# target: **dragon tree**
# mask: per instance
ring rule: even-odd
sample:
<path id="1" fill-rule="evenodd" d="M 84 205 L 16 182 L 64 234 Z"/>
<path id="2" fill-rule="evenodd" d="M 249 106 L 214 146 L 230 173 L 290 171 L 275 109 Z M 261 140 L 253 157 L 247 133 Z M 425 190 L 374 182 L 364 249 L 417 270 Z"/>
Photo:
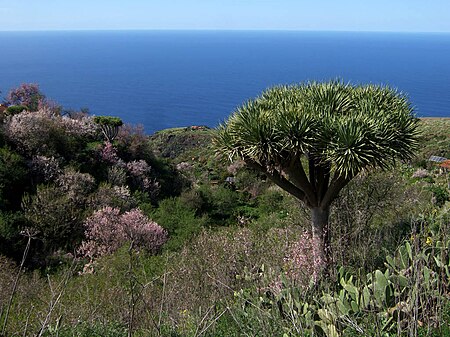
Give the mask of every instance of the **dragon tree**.
<path id="1" fill-rule="evenodd" d="M 373 168 L 389 169 L 399 160 L 409 160 L 418 144 L 417 118 L 415 118 L 412 106 L 403 94 L 389 87 L 372 85 L 360 85 L 356 86 L 336 81 L 322 83 L 312 82 L 298 85 L 274 87 L 242 105 L 219 127 L 214 137 L 214 146 L 217 154 L 230 160 L 242 160 L 249 166 L 262 172 L 277 185 L 299 200 L 310 209 L 313 240 L 319 243 L 315 253 L 324 262 L 325 270 L 329 271 L 331 255 L 329 220 L 330 206 L 344 187 L 361 172 Z"/>
<path id="2" fill-rule="evenodd" d="M 117 136 L 119 131 L 119 127 L 123 125 L 123 123 L 121 119 L 117 117 L 107 116 L 98 116 L 94 117 L 94 122 L 99 125 L 102 132 L 107 142 L 108 142 L 112 143 Z"/>

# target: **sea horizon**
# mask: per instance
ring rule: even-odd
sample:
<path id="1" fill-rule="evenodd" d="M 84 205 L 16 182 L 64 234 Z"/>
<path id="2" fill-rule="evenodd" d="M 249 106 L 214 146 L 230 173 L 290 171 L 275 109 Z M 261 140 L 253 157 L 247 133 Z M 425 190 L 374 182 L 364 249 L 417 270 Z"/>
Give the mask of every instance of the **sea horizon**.
<path id="1" fill-rule="evenodd" d="M 315 29 L 310 30 L 304 29 L 221 29 L 201 28 L 195 29 L 191 28 L 187 29 L 165 28 L 164 29 L 154 28 L 143 29 L 139 28 L 102 29 L 83 29 L 55 29 L 11 30 L 4 30 L 0 29 L 0 33 L 34 33 L 32 32 L 40 33 L 63 32 L 189 32 L 264 32 L 284 32 L 307 33 L 351 33 L 362 34 L 369 33 L 403 34 L 413 35 L 416 34 L 437 34 L 450 35 L 450 31 L 418 31 L 406 30 L 402 31 L 388 30 L 319 30 Z"/>

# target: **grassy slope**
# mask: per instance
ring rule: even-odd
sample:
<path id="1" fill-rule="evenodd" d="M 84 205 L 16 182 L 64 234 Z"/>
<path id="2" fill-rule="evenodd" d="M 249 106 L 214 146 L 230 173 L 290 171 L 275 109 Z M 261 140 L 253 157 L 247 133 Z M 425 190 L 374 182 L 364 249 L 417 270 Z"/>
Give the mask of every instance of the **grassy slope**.
<path id="1" fill-rule="evenodd" d="M 139 281 L 146 285 L 146 289 L 137 288 L 136 292 L 142 292 L 146 304 L 139 302 L 136 326 L 151 326 L 150 318 L 144 316 L 150 312 L 156 322 L 161 319 L 159 308 L 164 304 L 163 322 L 172 320 L 171 312 L 177 320 L 168 328 L 173 334 L 160 330 L 161 335 L 188 336 L 203 322 L 202 317 L 212 318 L 200 310 L 207 301 L 199 296 L 188 296 L 196 291 L 206 296 L 221 295 L 215 293 L 226 276 L 236 283 L 235 275 L 230 273 L 229 264 L 237 270 L 241 271 L 240 267 L 248 262 L 248 246 L 259 244 L 263 247 L 251 247 L 260 264 L 267 258 L 272 261 L 276 258 L 268 255 L 278 253 L 276 248 L 285 243 L 282 233 L 273 236 L 272 241 L 250 240 L 245 228 L 238 228 L 228 232 L 208 232 L 199 236 L 195 245 L 188 246 L 183 252 L 139 259 L 134 273 L 139 277 Z M 123 250 L 114 256 L 105 258 L 95 268 L 95 273 L 70 278 L 60 304 L 56 309 L 49 326 L 55 328 L 58 317 L 62 317 L 66 330 L 61 330 L 59 336 L 87 335 L 121 336 L 126 335 L 125 322 L 127 322 L 130 280 L 127 271 L 129 262 L 127 252 Z M 207 129 L 175 128 L 160 131 L 148 137 L 156 156 L 164 158 L 175 165 L 182 162 L 190 163 L 198 172 L 212 170 L 226 172 L 226 164 L 216 160 L 210 147 L 212 131 Z M 37 331 L 39 323 L 48 311 L 46 302 L 54 296 L 44 278 L 39 278 L 36 274 L 27 277 L 27 282 L 21 282 L 10 325 L 12 330 L 22 333 L 24 322 L 30 314 L 30 331 Z M 431 154 L 450 158 L 450 119 L 423 119 L 420 123 L 422 139 L 415 165 L 421 165 Z M 0 258 L 0 265 L 7 276 L 0 277 L 0 286 L 2 280 L 9 283 L 8 275 L 12 278 L 17 271 L 12 267 L 6 267 Z M 217 325 L 216 335 L 230 336 L 229 323 L 224 319 L 222 335 L 218 333 L 221 320 Z M 266 219 L 272 226 L 281 221 L 277 215 Z M 52 281 L 57 284 L 64 279 L 65 274 L 52 276 Z M 188 310 L 193 298 L 200 303 L 195 305 L 198 312 Z M 34 309 L 30 311 L 30 303 L 32 298 L 36 299 Z M 163 287 L 167 287 L 164 299 L 161 291 Z M 3 304 L 7 299 L 7 293 L 3 292 Z M 273 207 L 267 206 L 268 212 L 273 212 Z M 214 253 L 215 260 L 209 257 Z M 242 235 L 236 240 L 236 234 Z M 267 244 L 273 241 L 273 247 Z M 205 268 L 209 273 L 205 276 Z"/>

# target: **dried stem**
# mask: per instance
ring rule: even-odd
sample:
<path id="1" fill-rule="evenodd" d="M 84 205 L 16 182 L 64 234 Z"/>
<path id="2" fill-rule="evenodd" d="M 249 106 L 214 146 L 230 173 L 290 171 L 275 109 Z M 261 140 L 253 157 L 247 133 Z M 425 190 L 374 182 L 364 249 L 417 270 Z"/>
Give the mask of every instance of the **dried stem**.
<path id="1" fill-rule="evenodd" d="M 6 330 L 10 311 L 12 304 L 17 288 L 22 271 L 24 264 L 28 254 L 31 243 L 31 241 L 34 237 L 37 234 L 32 231 L 28 229 L 27 229 L 21 233 L 26 236 L 28 238 L 27 242 L 22 258 L 20 266 L 15 279 L 9 300 L 6 310 L 4 322 L 2 330 L 1 336 L 6 336 Z"/>

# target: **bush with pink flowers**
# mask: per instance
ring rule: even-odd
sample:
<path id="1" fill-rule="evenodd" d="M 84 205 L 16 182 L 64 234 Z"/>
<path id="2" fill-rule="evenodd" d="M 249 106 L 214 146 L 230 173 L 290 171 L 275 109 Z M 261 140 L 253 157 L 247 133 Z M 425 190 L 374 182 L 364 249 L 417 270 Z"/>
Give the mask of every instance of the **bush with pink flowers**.
<path id="1" fill-rule="evenodd" d="M 319 240 L 315 239 L 309 232 L 305 231 L 300 238 L 300 239 L 292 244 L 286 257 L 285 258 L 285 272 L 287 277 L 299 286 L 303 287 L 308 286 L 310 282 L 317 283 L 322 271 L 325 267 L 325 263 L 317 253 L 317 248 L 320 244 Z"/>
<path id="2" fill-rule="evenodd" d="M 31 83 L 23 83 L 18 87 L 11 90 L 6 97 L 7 101 L 10 105 L 23 105 L 27 107 L 31 111 L 36 111 L 38 108 L 40 103 L 45 99 L 45 95 L 41 93 L 40 88 L 39 90 L 39 85 Z"/>
<path id="3" fill-rule="evenodd" d="M 113 253 L 121 247 L 127 242 L 132 242 L 135 249 L 144 249 L 151 253 L 156 253 L 168 239 L 167 231 L 144 215 L 141 210 L 136 209 L 120 214 L 119 208 L 106 207 L 95 212 L 85 220 L 85 234 L 86 240 L 82 242 L 79 251 L 82 255 L 91 259 Z"/>

